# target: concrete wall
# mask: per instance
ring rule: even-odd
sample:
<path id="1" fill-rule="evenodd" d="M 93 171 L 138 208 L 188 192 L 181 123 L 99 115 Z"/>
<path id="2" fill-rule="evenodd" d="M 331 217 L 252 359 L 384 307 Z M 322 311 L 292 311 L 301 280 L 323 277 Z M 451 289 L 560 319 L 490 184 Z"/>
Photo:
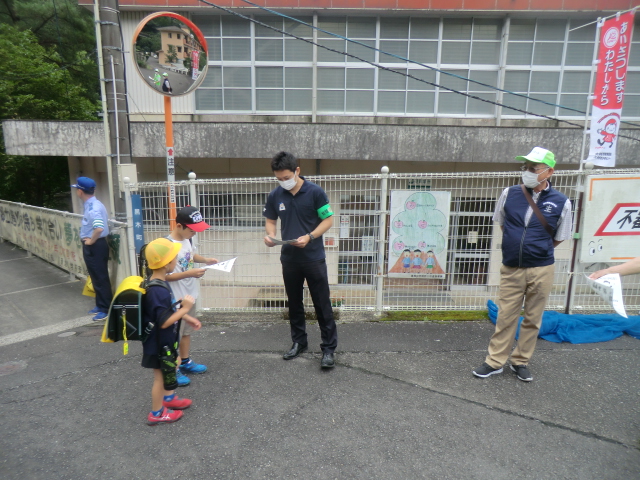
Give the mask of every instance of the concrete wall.
<path id="1" fill-rule="evenodd" d="M 176 158 L 237 159 L 264 159 L 283 149 L 294 151 L 299 158 L 331 160 L 371 160 L 389 162 L 399 161 L 441 163 L 512 163 L 514 155 L 521 154 L 538 145 L 552 150 L 564 165 L 578 164 L 583 130 L 577 129 L 514 127 L 375 124 L 241 123 L 174 123 Z M 73 122 L 4 120 L 3 124 L 6 152 L 12 155 L 58 155 L 88 157 L 104 156 L 104 137 L 101 122 Z M 151 157 L 164 158 L 164 125 L 160 123 L 131 123 L 132 148 L 136 163 L 141 163 L 141 159 Z M 618 147 L 618 167 L 640 166 L 640 129 L 621 131 L 639 140 L 621 138 Z"/>
<path id="2" fill-rule="evenodd" d="M 104 133 L 102 122 L 62 121 L 39 120 L 4 120 L 2 124 L 6 153 L 10 155 L 57 156 L 105 156 Z"/>

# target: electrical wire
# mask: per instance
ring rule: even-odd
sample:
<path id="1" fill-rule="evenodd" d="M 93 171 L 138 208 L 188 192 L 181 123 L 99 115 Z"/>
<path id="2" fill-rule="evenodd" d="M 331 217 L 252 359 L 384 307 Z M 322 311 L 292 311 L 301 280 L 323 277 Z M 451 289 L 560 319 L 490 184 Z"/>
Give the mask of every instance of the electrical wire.
<path id="1" fill-rule="evenodd" d="M 585 126 L 569 121 L 556 118 L 546 115 L 524 110 L 498 102 L 489 100 L 439 84 L 422 79 L 410 74 L 399 71 L 359 57 L 353 54 L 339 51 L 317 43 L 312 40 L 306 39 L 291 33 L 264 23 L 260 21 L 231 10 L 227 8 L 212 3 L 206 0 L 198 0 L 212 7 L 223 11 L 269 29 L 338 54 L 346 56 L 371 65 L 379 69 L 388 71 L 392 73 L 404 76 L 426 84 L 477 100 L 529 115 L 535 116 L 562 123 L 581 129 Z M 622 138 L 626 138 L 640 142 L 640 139 L 622 135 L 618 136 Z M 513 92 L 504 91 L 508 94 Z M 300 22 L 306 24 L 305 22 Z"/>
<path id="2" fill-rule="evenodd" d="M 241 0 L 257 8 L 278 16 L 288 19 L 324 33 L 367 48 L 389 56 L 394 57 L 408 63 L 414 64 L 431 70 L 443 74 L 498 91 L 547 105 L 567 110 L 586 115 L 585 111 L 546 101 L 540 99 L 501 88 L 436 68 L 396 54 L 390 53 L 350 38 L 325 30 L 303 21 L 286 15 L 276 11 L 256 4 L 248 0 Z M 640 128 L 640 124 L 624 121 L 619 122 Z M 205 1 L 201 0 L 204 3 L 210 3 Z"/>
<path id="3" fill-rule="evenodd" d="M 133 162 L 133 154 L 131 130 L 131 126 L 128 120 L 129 112 L 128 97 L 129 99 L 128 90 L 128 85 L 126 81 L 124 83 L 124 94 L 125 108 L 127 119 L 127 126 L 128 142 L 129 152 L 123 156 L 129 156 L 129 162 Z M 121 48 L 121 56 L 123 67 L 123 75 L 126 80 L 127 77 L 127 73 L 125 57 L 125 50 L 124 52 L 125 45 L 121 22 L 120 9 L 116 10 L 118 22 L 118 29 L 120 34 Z M 118 115 L 118 108 L 116 99 L 114 97 L 114 105 L 115 115 Z M 119 142 L 119 139 L 115 140 Z"/>
<path id="4" fill-rule="evenodd" d="M 591 25 L 600 21 L 604 21 L 611 18 L 618 16 L 622 14 L 637 10 L 639 7 L 637 6 L 630 9 L 623 11 L 618 12 L 615 14 L 605 17 L 600 18 L 596 20 L 579 26 L 569 30 L 569 32 L 571 32 L 587 26 Z"/>
<path id="5" fill-rule="evenodd" d="M 405 62 L 414 64 L 436 72 L 469 82 L 498 91 L 538 102 L 550 106 L 558 106 L 562 108 L 584 114 L 585 112 L 572 108 L 552 103 L 522 94 L 499 88 L 495 86 L 488 84 L 443 70 L 437 68 L 396 54 L 390 53 L 375 47 L 353 39 L 325 30 L 303 21 L 268 8 L 260 6 L 248 0 L 242 0 L 242 1 L 255 7 L 273 14 L 296 22 L 321 32 L 344 40 L 401 60 Z"/>

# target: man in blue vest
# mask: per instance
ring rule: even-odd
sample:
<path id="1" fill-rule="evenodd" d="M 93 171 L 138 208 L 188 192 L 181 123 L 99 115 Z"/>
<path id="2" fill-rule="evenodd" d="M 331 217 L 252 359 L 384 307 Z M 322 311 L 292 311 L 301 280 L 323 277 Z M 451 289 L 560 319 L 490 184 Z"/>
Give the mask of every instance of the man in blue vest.
<path id="1" fill-rule="evenodd" d="M 328 369 L 335 367 L 334 352 L 337 346 L 337 329 L 332 310 L 325 253 L 322 235 L 333 225 L 333 213 L 327 196 L 322 188 L 301 176 L 297 158 L 290 153 L 282 151 L 275 155 L 271 162 L 271 167 L 280 185 L 270 193 L 263 211 L 266 233 L 264 243 L 269 247 L 275 247 L 277 220 L 280 219 L 282 240 L 292 241 L 282 246 L 281 259 L 283 278 L 289 306 L 289 317 L 293 344 L 290 350 L 283 355 L 284 360 L 292 360 L 307 349 L 307 340 L 303 292 L 304 284 L 306 280 L 313 303 L 321 333 L 321 349 L 323 353 L 321 368 Z"/>
<path id="2" fill-rule="evenodd" d="M 106 239 L 109 233 L 108 220 L 106 208 L 94 195 L 96 184 L 93 179 L 86 177 L 79 177 L 72 187 L 77 189 L 77 196 L 84 202 L 84 214 L 80 231 L 80 237 L 83 244 L 83 257 L 96 294 L 96 307 L 88 312 L 94 314 L 93 321 L 104 320 L 107 316 L 112 298 L 112 292 L 108 268 L 109 249 Z"/>
<path id="3" fill-rule="evenodd" d="M 503 230 L 502 249 L 503 264 L 500 271 L 501 275 L 496 327 L 488 348 L 488 354 L 484 363 L 472 372 L 477 377 L 484 378 L 501 373 L 506 362 L 510 359 L 510 367 L 520 380 L 529 382 L 533 379 L 528 364 L 535 347 L 544 309 L 553 284 L 554 276 L 554 250 L 557 245 L 571 236 L 572 222 L 570 199 L 553 188 L 549 180 L 553 174 L 556 162 L 553 153 L 537 146 L 527 156 L 519 156 L 515 159 L 524 162 L 522 178 L 524 186 L 516 185 L 505 189 L 498 200 L 493 219 Z M 524 318 L 521 324 L 517 346 L 512 350 L 524 300 Z M 526 196 L 531 198 L 539 211 L 535 212 Z M 539 220 L 540 213 L 545 221 Z"/>

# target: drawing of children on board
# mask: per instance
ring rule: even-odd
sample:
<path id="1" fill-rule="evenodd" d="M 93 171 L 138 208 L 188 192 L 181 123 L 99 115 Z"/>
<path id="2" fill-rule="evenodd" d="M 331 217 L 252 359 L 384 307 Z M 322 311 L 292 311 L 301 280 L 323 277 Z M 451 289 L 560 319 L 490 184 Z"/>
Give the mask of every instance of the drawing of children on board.
<path id="1" fill-rule="evenodd" d="M 424 252 L 420 249 L 412 250 L 406 247 L 400 253 L 389 272 L 399 274 L 444 274 L 444 271 L 440 265 L 438 259 L 433 250 L 429 250 Z"/>
<path id="2" fill-rule="evenodd" d="M 429 250 L 427 253 L 426 266 L 426 273 L 433 273 L 433 270 L 435 266 L 435 256 L 433 250 Z"/>
<path id="3" fill-rule="evenodd" d="M 405 249 L 402 253 L 402 272 L 404 273 L 408 273 L 410 272 L 411 260 L 411 252 L 409 249 Z"/>
<path id="4" fill-rule="evenodd" d="M 420 249 L 415 249 L 413 255 L 413 262 L 412 272 L 415 273 L 421 273 L 422 269 L 423 260 L 422 257 L 422 253 Z"/>

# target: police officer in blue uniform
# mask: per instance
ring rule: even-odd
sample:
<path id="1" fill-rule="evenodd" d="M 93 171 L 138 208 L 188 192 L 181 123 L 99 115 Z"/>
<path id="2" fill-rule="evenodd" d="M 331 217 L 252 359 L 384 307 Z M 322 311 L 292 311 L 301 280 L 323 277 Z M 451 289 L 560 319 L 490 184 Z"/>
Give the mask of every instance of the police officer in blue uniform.
<path id="1" fill-rule="evenodd" d="M 297 158 L 290 153 L 282 151 L 275 155 L 271 162 L 271 168 L 280 184 L 269 195 L 262 214 L 266 217 L 264 243 L 269 247 L 275 247 L 277 220 L 280 219 L 282 240 L 293 240 L 290 244 L 282 245 L 281 256 L 283 276 L 289 307 L 289 315 L 293 345 L 283 356 L 286 361 L 295 358 L 308 348 L 303 300 L 303 287 L 306 279 L 312 299 L 321 332 L 321 347 L 323 354 L 320 367 L 327 369 L 335 366 L 334 352 L 337 346 L 337 330 L 331 304 L 325 253 L 322 235 L 333 225 L 333 212 L 330 206 L 328 197 L 322 188 L 301 176 Z"/>
<path id="2" fill-rule="evenodd" d="M 103 204 L 94 196 L 96 184 L 93 179 L 86 177 L 79 177 L 76 184 L 70 186 L 77 189 L 77 196 L 84 202 L 84 213 L 80 233 L 80 237 L 83 244 L 83 257 L 96 294 L 96 307 L 88 312 L 95 315 L 92 320 L 97 321 L 106 319 L 112 298 L 112 291 L 108 269 L 109 248 L 106 239 L 109 232 L 107 211 Z"/>

